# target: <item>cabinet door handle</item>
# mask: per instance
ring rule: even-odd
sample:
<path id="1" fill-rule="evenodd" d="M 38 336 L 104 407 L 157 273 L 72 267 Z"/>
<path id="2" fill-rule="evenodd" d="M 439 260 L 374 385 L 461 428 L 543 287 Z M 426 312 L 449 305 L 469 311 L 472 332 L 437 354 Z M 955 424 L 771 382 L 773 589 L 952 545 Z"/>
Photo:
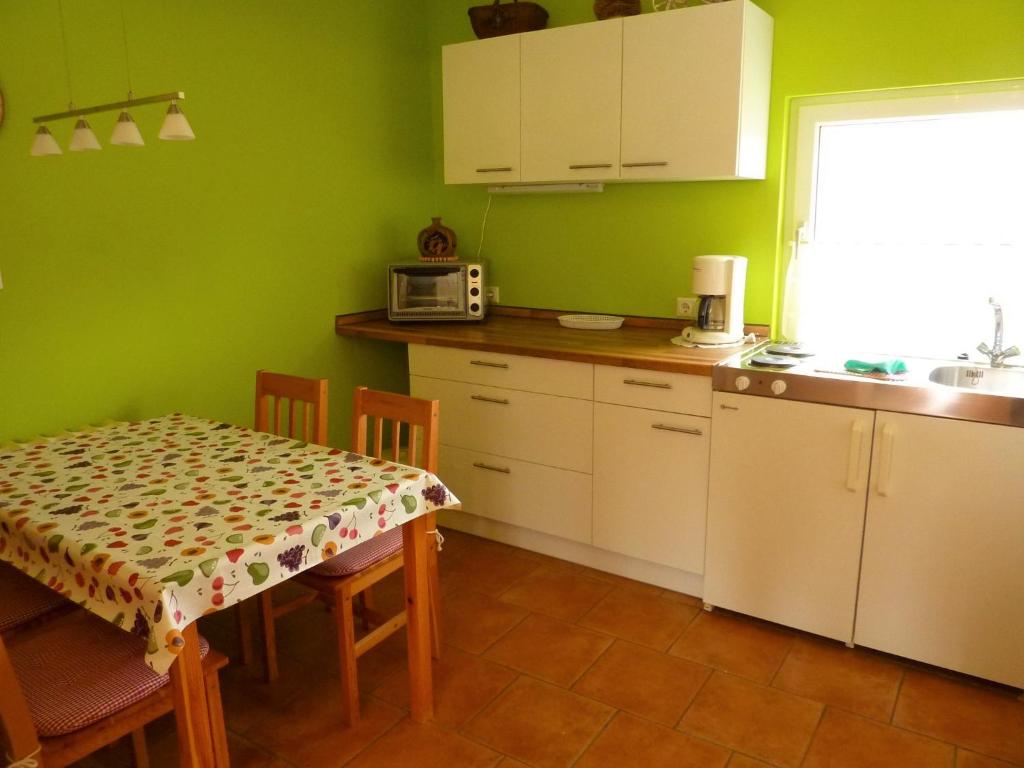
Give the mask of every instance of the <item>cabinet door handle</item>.
<path id="1" fill-rule="evenodd" d="M 860 461 L 863 430 L 863 424 L 859 421 L 854 421 L 851 426 L 849 448 L 848 463 L 846 481 L 846 488 L 855 493 L 858 489 L 858 479 L 860 472 Z"/>
<path id="2" fill-rule="evenodd" d="M 473 365 L 481 366 L 504 369 L 509 369 L 509 364 L 505 363 L 501 363 L 479 360 L 471 360 L 469 364 Z"/>
<path id="3" fill-rule="evenodd" d="M 881 452 L 878 458 L 878 496 L 888 496 L 892 484 L 892 456 L 896 441 L 896 437 L 891 424 L 887 424 L 882 427 L 882 445 Z"/>
<path id="4" fill-rule="evenodd" d="M 471 395 L 471 399 L 479 401 L 497 404 L 505 405 L 509 405 L 510 403 L 509 399 L 493 398 L 480 395 Z"/>
<path id="5" fill-rule="evenodd" d="M 720 404 L 720 409 L 723 410 L 729 410 L 736 411 L 740 410 L 738 406 L 727 405 L 725 404 Z"/>
<path id="6" fill-rule="evenodd" d="M 589 169 L 607 169 L 613 167 L 611 163 L 598 163 L 594 164 L 572 164 L 568 166 L 570 170 Z"/>
<path id="7" fill-rule="evenodd" d="M 644 162 L 622 163 L 622 168 L 651 167 L 663 167 L 669 164 L 667 161 L 655 161 L 651 162 Z"/>
<path id="8" fill-rule="evenodd" d="M 473 465 L 476 468 L 497 472 L 506 474 L 510 474 L 511 472 L 510 468 L 506 467 L 500 467 L 487 464 L 479 462 L 474 462 Z"/>
<path id="9" fill-rule="evenodd" d="M 513 170 L 511 166 L 507 167 L 493 167 L 477 168 L 476 171 L 478 173 L 486 173 L 505 172 L 509 172 Z"/>
<path id="10" fill-rule="evenodd" d="M 703 431 L 699 429 L 679 427 L 660 423 L 656 424 L 652 424 L 652 428 L 658 430 L 668 431 L 682 433 L 690 435 L 699 436 L 703 436 Z"/>
<path id="11" fill-rule="evenodd" d="M 665 389 L 672 389 L 672 385 L 670 383 L 660 382 L 656 382 L 633 379 L 624 379 L 623 383 L 628 385 L 641 386 Z"/>

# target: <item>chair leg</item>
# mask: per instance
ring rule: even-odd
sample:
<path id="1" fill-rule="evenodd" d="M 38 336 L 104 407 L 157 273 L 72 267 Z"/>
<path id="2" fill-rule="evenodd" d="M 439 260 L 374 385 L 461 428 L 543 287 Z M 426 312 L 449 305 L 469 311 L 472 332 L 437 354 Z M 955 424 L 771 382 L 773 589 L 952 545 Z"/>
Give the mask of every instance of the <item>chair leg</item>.
<path id="1" fill-rule="evenodd" d="M 357 664 L 355 645 L 354 620 L 352 601 L 353 596 L 349 588 L 343 587 L 337 591 L 335 601 L 335 616 L 342 694 L 342 718 L 346 726 L 353 726 L 359 723 L 360 715 Z"/>
<path id="2" fill-rule="evenodd" d="M 237 631 L 239 636 L 241 656 L 241 664 L 244 666 L 250 666 L 254 660 L 254 650 L 252 638 L 251 604 L 250 601 L 244 601 L 237 604 L 235 608 L 236 614 Z"/>
<path id="3" fill-rule="evenodd" d="M 216 768 L 230 768 L 230 757 L 219 682 L 219 675 L 217 670 L 212 670 L 206 674 L 205 684 L 209 706 L 215 761 Z"/>
<path id="4" fill-rule="evenodd" d="M 135 768 L 149 768 L 150 764 L 144 726 L 141 726 L 131 732 L 131 738 Z"/>
<path id="5" fill-rule="evenodd" d="M 272 590 L 265 590 L 259 594 L 260 606 L 260 615 L 263 632 L 265 667 L 265 678 L 268 683 L 273 683 L 278 679 L 279 673 L 276 644 L 275 622 L 273 612 Z"/>

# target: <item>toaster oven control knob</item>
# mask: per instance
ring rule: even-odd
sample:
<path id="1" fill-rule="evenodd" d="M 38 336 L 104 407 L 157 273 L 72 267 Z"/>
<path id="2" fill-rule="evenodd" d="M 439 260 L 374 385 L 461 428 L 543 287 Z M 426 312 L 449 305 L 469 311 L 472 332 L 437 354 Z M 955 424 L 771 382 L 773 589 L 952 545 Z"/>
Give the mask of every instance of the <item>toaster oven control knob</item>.
<path id="1" fill-rule="evenodd" d="M 738 391 L 744 391 L 748 389 L 750 385 L 750 380 L 747 376 L 741 375 L 735 379 L 735 386 Z"/>
<path id="2" fill-rule="evenodd" d="M 480 295 L 480 289 L 477 287 L 472 287 L 470 290 L 470 295 L 475 297 Z"/>
<path id="3" fill-rule="evenodd" d="M 480 270 L 476 268 L 472 268 L 471 270 L 470 268 L 469 274 L 470 278 L 477 279 L 480 275 Z"/>
<path id="4" fill-rule="evenodd" d="M 786 392 L 787 387 L 787 383 L 783 380 L 776 380 L 771 383 L 770 387 L 772 392 L 776 395 L 781 395 Z"/>
<path id="5" fill-rule="evenodd" d="M 472 313 L 478 313 L 480 310 L 480 304 L 475 302 L 471 304 L 470 305 L 470 309 Z"/>

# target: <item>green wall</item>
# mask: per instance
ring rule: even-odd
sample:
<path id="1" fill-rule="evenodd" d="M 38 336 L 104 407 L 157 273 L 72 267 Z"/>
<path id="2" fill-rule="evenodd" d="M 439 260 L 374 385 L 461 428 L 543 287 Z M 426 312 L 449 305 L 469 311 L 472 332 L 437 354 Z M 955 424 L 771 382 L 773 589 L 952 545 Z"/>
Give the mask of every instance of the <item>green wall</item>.
<path id="1" fill-rule="evenodd" d="M 742 254 L 749 258 L 746 312 L 748 322 L 768 323 L 771 319 L 778 227 L 784 120 L 789 98 L 800 95 L 1024 76 L 1024 4 L 1018 0 L 757 0 L 776 20 L 767 180 L 611 185 L 600 195 L 495 196 L 491 204 L 483 253 L 491 262 L 491 282 L 500 286 L 504 304 L 671 317 L 676 296 L 689 294 L 692 256 L 704 253 Z M 481 2 L 433 0 L 431 41 L 435 102 L 435 210 L 458 232 L 463 255 L 475 254 L 487 195 L 483 188 L 442 186 L 439 45 L 473 39 L 465 8 Z M 549 27 L 594 20 L 591 0 L 540 0 L 550 14 Z"/>
<path id="2" fill-rule="evenodd" d="M 108 146 L 115 113 L 92 120 L 103 151 L 30 159 L 31 116 L 63 110 L 67 100 L 56 0 L 0 0 L 0 82 L 9 110 L 0 131 L 0 390 L 0 441 L 111 419 L 141 418 L 174 410 L 250 424 L 255 370 L 263 368 L 331 379 L 332 440 L 346 443 L 350 393 L 356 383 L 401 390 L 406 386 L 404 362 L 397 347 L 340 339 L 333 332 L 334 314 L 381 307 L 386 299 L 383 264 L 415 254 L 415 233 L 428 221 L 432 164 L 425 3 L 417 0 L 283 3 L 276 0 L 124 0 L 135 91 L 139 96 L 181 89 L 188 95 L 182 105 L 198 137 L 192 144 L 157 141 L 162 106 L 133 110 L 148 144 L 140 150 Z M 126 91 L 119 5 L 115 0 L 64 0 L 75 102 L 85 105 L 121 100 Z M 52 128 L 65 149 L 72 125 L 65 121 Z"/>

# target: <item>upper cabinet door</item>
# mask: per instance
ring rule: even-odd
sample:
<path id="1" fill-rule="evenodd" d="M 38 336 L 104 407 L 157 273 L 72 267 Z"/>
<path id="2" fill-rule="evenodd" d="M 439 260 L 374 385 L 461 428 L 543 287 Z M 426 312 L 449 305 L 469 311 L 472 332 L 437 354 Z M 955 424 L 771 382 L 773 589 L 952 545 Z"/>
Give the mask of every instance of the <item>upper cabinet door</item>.
<path id="1" fill-rule="evenodd" d="M 445 183 L 484 183 L 517 181 L 521 180 L 520 145 L 520 35 L 510 35 L 490 39 L 445 46 L 442 55 L 443 78 Z"/>
<path id="2" fill-rule="evenodd" d="M 772 18 L 747 0 L 732 1 L 630 17 L 623 21 L 622 126 L 621 157 L 623 180 L 676 180 L 764 178 L 772 50 Z"/>
<path id="3" fill-rule="evenodd" d="M 621 91 L 622 19 L 603 21 L 522 34 L 522 151 L 524 180 L 543 182 L 587 181 L 619 178 L 619 144 Z"/>

